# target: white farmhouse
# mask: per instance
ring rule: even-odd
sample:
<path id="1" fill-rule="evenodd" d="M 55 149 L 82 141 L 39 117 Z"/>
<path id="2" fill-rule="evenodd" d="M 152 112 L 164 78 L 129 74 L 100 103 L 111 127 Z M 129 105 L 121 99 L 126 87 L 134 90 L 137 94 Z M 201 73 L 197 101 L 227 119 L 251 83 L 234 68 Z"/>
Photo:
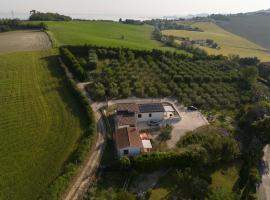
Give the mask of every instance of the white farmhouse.
<path id="1" fill-rule="evenodd" d="M 162 103 L 149 103 L 147 104 L 138 104 L 138 111 L 136 114 L 136 118 L 137 122 L 141 122 L 156 121 L 162 121 L 164 118 L 165 111 L 163 106 Z"/>
<path id="2" fill-rule="evenodd" d="M 119 103 L 121 104 L 117 104 L 117 113 L 115 119 L 115 128 L 116 130 L 120 128 L 129 127 L 136 127 L 136 124 L 139 122 L 160 121 L 164 120 L 166 113 L 164 107 L 162 103 L 147 103 L 143 104 L 129 103 Z"/>

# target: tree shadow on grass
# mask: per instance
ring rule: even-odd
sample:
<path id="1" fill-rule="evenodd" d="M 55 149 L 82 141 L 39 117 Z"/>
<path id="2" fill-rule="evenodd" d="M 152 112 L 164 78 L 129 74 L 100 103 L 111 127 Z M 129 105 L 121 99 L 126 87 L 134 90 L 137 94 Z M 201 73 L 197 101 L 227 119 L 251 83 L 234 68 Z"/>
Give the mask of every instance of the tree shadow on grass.
<path id="1" fill-rule="evenodd" d="M 64 70 L 60 65 L 58 58 L 58 55 L 53 55 L 51 56 L 42 57 L 41 59 L 48 63 L 47 64 L 47 68 L 49 69 L 50 75 L 58 80 L 58 87 L 47 90 L 44 90 L 44 93 L 49 92 L 52 90 L 56 90 L 58 93 L 62 101 L 65 106 L 66 110 L 70 111 L 72 116 L 79 119 L 79 123 L 80 127 L 82 130 L 82 132 L 80 136 L 76 142 L 78 145 L 85 137 L 85 135 L 88 130 L 88 125 L 90 122 L 86 120 L 88 119 L 87 114 L 83 107 L 77 99 L 73 94 L 73 90 L 69 84 Z M 77 163 L 77 150 L 79 149 L 74 149 L 64 163 L 63 166 L 67 165 L 69 163 Z"/>
<path id="2" fill-rule="evenodd" d="M 58 87 L 54 88 L 51 88 L 43 90 L 45 94 L 50 92 L 51 91 L 56 90 L 61 98 L 61 99 L 64 104 L 66 109 L 71 112 L 71 113 L 74 117 L 79 118 L 80 125 L 81 129 L 85 130 L 86 127 L 88 122 L 86 120 L 87 118 L 84 110 L 80 104 L 73 95 L 70 87 L 67 81 L 64 69 L 62 69 L 58 60 L 58 56 L 56 55 L 51 55 L 53 56 L 42 57 L 41 60 L 45 60 L 46 63 L 47 61 L 47 68 L 49 69 L 50 75 L 58 80 Z"/>

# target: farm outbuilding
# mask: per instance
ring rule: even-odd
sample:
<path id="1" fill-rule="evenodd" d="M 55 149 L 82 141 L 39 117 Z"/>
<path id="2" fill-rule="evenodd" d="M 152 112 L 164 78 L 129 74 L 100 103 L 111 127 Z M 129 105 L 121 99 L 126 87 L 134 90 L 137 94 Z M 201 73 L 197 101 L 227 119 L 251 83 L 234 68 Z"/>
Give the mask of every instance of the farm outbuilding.
<path id="1" fill-rule="evenodd" d="M 118 129 L 114 135 L 114 140 L 117 151 L 119 157 L 124 156 L 135 156 L 140 154 L 143 150 L 143 144 L 137 129 L 132 127 L 125 127 L 127 128 L 122 128 Z"/>

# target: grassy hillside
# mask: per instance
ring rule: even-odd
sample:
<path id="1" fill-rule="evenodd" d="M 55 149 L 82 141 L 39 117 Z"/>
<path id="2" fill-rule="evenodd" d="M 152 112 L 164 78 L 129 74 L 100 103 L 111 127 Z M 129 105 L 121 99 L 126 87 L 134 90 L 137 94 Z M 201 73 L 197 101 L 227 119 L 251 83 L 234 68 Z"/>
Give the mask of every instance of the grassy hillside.
<path id="1" fill-rule="evenodd" d="M 0 55 L 0 164 L 0 199 L 25 200 L 29 200 L 36 199 L 59 174 L 65 161 L 77 146 L 77 142 L 83 131 L 86 122 L 84 121 L 77 103 L 71 95 L 63 74 L 59 67 L 55 56 L 57 52 L 53 50 L 48 51 L 10 54 Z"/>
<path id="2" fill-rule="evenodd" d="M 47 22 L 49 27 L 49 31 L 57 45 L 70 44 L 74 45 L 77 44 L 91 44 L 110 47 L 112 46 L 117 47 L 126 47 L 138 49 L 150 49 L 157 48 L 167 50 L 175 50 L 171 48 L 165 47 L 159 42 L 152 39 L 152 35 L 153 27 L 146 25 L 130 25 L 113 22 L 103 22 L 99 21 L 93 22 L 85 22 L 73 21 L 71 22 Z"/>
<path id="3" fill-rule="evenodd" d="M 238 15 L 230 16 L 230 21 L 222 21 L 218 22 L 218 26 L 219 25 L 226 30 L 243 37 L 258 44 L 259 45 L 270 50 L 270 15 L 269 15 L 250 14 L 252 15 Z"/>
<path id="4" fill-rule="evenodd" d="M 208 53 L 213 54 L 224 54 L 222 55 L 238 54 L 243 57 L 252 57 L 256 56 L 262 60 L 266 61 L 270 60 L 270 54 L 263 48 L 239 36 L 233 34 L 224 30 L 218 26 L 213 23 L 207 22 L 200 22 L 192 24 L 194 27 L 198 27 L 205 32 L 196 32 L 177 30 L 167 30 L 163 31 L 163 34 L 168 35 L 172 35 L 182 37 L 188 37 L 195 40 L 202 39 L 213 39 L 221 48 L 220 50 L 204 47 L 203 47 Z"/>

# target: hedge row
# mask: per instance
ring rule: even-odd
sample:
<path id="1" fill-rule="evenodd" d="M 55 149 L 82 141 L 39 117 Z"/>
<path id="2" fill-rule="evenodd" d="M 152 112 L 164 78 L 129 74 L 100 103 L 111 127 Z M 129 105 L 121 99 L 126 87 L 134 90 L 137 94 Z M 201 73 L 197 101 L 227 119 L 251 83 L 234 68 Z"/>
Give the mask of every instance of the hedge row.
<path id="1" fill-rule="evenodd" d="M 131 52 L 134 54 L 135 58 L 141 57 L 146 59 L 149 56 L 157 58 L 159 58 L 165 55 L 170 58 L 182 60 L 189 59 L 187 60 L 191 59 L 190 55 L 186 54 L 181 54 L 176 52 L 168 51 L 164 51 L 156 49 L 148 50 L 139 50 L 126 48 L 112 47 L 105 47 L 93 45 L 67 45 L 63 47 L 70 49 L 69 50 L 77 56 L 82 57 L 88 56 L 88 52 L 90 49 L 95 51 L 99 59 L 116 59 L 118 60 L 121 56 L 122 53 L 127 54 Z"/>
<path id="2" fill-rule="evenodd" d="M 2 32 L 14 30 L 32 29 L 36 29 L 47 30 L 48 28 L 46 24 L 42 22 L 38 23 L 27 23 L 17 19 L 0 19 L 0 32 Z"/>
<path id="3" fill-rule="evenodd" d="M 134 158 L 131 163 L 132 163 L 132 167 L 133 167 L 138 170 L 145 171 L 157 170 L 158 169 L 172 167 L 182 167 L 180 168 L 190 167 L 194 168 L 204 166 L 208 161 L 208 157 L 207 152 L 203 147 L 197 146 L 192 146 L 194 147 L 190 147 L 181 149 L 181 151 L 177 152 L 156 152 L 145 154 L 135 157 Z"/>
<path id="4" fill-rule="evenodd" d="M 82 162 L 84 159 L 84 155 L 88 152 L 89 148 L 89 139 L 93 139 L 92 138 L 96 133 L 97 128 L 96 125 L 95 117 L 94 113 L 89 104 L 89 102 L 86 96 L 83 94 L 81 92 L 77 87 L 75 82 L 73 80 L 69 79 L 67 80 L 72 89 L 72 92 L 75 98 L 77 98 L 78 101 L 82 109 L 85 113 L 85 115 L 87 118 L 87 122 L 88 122 L 86 130 L 82 139 L 80 143 L 81 144 L 78 149 L 75 157 L 78 158 L 77 162 Z M 87 148 L 86 150 L 84 149 Z"/>
<path id="5" fill-rule="evenodd" d="M 73 74 L 74 78 L 80 81 L 84 81 L 86 80 L 86 76 L 85 72 L 83 68 L 78 61 L 74 55 L 66 48 L 60 48 L 60 55 L 63 61 L 66 65 L 71 73 Z"/>
<path id="6" fill-rule="evenodd" d="M 80 141 L 77 150 L 70 156 L 69 163 L 65 166 L 63 171 L 61 175 L 51 184 L 46 192 L 42 195 L 40 199 L 49 200 L 55 200 L 59 199 L 69 183 L 69 182 L 74 175 L 78 167 L 84 160 L 86 156 L 93 144 L 96 134 L 96 123 L 94 113 L 89 104 L 87 99 L 80 91 L 76 86 L 75 82 L 70 79 L 66 79 L 72 93 L 77 100 L 83 111 L 88 123 L 85 131 Z"/>

